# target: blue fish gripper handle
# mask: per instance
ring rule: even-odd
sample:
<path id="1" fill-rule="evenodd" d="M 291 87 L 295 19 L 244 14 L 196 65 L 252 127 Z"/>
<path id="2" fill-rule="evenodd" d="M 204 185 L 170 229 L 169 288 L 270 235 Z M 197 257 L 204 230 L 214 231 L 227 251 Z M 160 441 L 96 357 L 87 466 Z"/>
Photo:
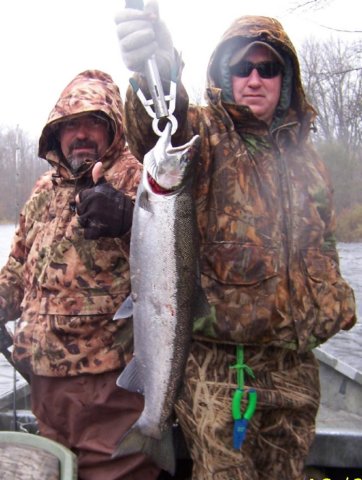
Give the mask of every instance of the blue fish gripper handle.
<path id="1" fill-rule="evenodd" d="M 245 439 L 247 430 L 248 423 L 248 419 L 243 418 L 242 419 L 234 421 L 233 438 L 233 448 L 239 450 L 240 450 L 241 447 Z"/>

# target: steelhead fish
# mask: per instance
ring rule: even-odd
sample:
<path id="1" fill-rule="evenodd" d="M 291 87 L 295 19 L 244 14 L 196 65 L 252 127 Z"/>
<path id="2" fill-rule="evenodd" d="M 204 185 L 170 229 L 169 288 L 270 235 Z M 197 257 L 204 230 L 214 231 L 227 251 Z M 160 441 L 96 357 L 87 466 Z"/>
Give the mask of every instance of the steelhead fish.
<path id="1" fill-rule="evenodd" d="M 113 457 L 139 452 L 145 452 L 163 469 L 173 474 L 175 470 L 175 458 L 172 436 L 173 408 L 181 385 L 190 344 L 194 312 L 201 312 L 208 307 L 206 299 L 198 285 L 198 258 L 196 222 L 190 183 L 194 156 L 199 140 L 198 135 L 182 147 L 171 147 L 171 124 L 168 123 L 154 148 L 145 155 L 143 177 L 138 189 L 133 218 L 130 252 L 131 294 L 116 313 L 115 319 L 133 316 L 134 332 L 134 356 L 117 380 L 118 387 L 144 394 L 144 409 L 138 420 L 121 439 L 115 450 Z M 161 186 L 171 192 L 165 194 L 154 194 L 149 183 L 149 175 Z"/>

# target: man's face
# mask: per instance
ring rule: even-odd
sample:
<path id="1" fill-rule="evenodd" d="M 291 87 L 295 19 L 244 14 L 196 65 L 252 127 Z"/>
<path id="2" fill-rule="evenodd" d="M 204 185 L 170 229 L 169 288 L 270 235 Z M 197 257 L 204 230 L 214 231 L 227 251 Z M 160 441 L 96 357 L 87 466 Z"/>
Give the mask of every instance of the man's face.
<path id="1" fill-rule="evenodd" d="M 271 78 L 262 78 L 255 67 L 248 76 L 243 77 L 232 74 L 232 85 L 233 93 L 236 104 L 248 106 L 257 118 L 264 121 L 270 125 L 272 120 L 275 109 L 279 101 L 282 81 L 282 75 L 281 73 Z M 268 48 L 261 46 L 255 46 L 246 54 L 242 61 L 251 62 L 255 64 L 263 62 L 277 61 L 273 54 Z"/>
<path id="2" fill-rule="evenodd" d="M 69 164 L 73 172 L 77 172 L 85 161 L 92 163 L 102 157 L 109 145 L 109 123 L 102 117 L 93 113 L 88 113 L 60 123 L 59 138 L 62 152 Z"/>

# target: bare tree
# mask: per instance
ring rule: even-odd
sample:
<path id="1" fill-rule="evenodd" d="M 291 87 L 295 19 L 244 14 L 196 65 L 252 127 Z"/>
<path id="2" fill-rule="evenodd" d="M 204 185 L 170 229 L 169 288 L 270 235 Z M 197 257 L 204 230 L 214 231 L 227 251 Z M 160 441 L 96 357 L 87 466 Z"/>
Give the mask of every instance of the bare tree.
<path id="1" fill-rule="evenodd" d="M 334 0 L 295 0 L 290 2 L 290 7 L 289 5 L 288 11 L 290 14 L 311 13 L 315 12 L 319 10 L 323 10 L 334 2 Z M 335 32 L 352 33 L 362 33 L 362 30 L 353 30 L 342 28 L 336 28 L 335 26 L 327 25 L 315 22 L 319 27 Z"/>
<path id="2" fill-rule="evenodd" d="M 327 140 L 335 139 L 348 145 L 354 150 L 361 147 L 362 107 L 362 42 L 345 43 L 338 39 L 331 39 L 323 42 L 312 39 L 305 42 L 301 50 L 300 56 L 305 85 L 309 96 L 319 112 L 319 124 L 322 136 Z"/>
<path id="3" fill-rule="evenodd" d="M 196 105 L 201 105 L 205 103 L 205 99 L 204 97 L 205 93 L 205 89 L 201 84 L 199 85 L 191 85 L 188 89 L 189 94 L 190 102 Z"/>
<path id="4" fill-rule="evenodd" d="M 0 222 L 16 222 L 20 210 L 27 199 L 36 180 L 49 166 L 45 161 L 37 158 L 37 145 L 34 139 L 30 138 L 19 128 L 13 128 L 2 126 L 0 129 L 0 167 L 1 171 L 0 180 Z"/>
<path id="5" fill-rule="evenodd" d="M 291 4 L 289 8 L 289 12 L 293 13 L 297 11 L 313 11 L 317 10 L 322 9 L 329 5 L 334 0 L 294 0 L 294 2 L 290 2 Z"/>
<path id="6" fill-rule="evenodd" d="M 333 38 L 327 41 L 307 40 L 303 45 L 300 52 L 300 57 L 304 83 L 308 96 L 312 104 L 317 108 L 319 115 L 317 121 L 318 131 L 317 135 L 319 146 L 331 168 L 335 183 L 340 207 L 345 208 L 357 203 L 362 203 L 362 196 L 360 188 L 362 177 L 362 41 L 346 42 Z"/>

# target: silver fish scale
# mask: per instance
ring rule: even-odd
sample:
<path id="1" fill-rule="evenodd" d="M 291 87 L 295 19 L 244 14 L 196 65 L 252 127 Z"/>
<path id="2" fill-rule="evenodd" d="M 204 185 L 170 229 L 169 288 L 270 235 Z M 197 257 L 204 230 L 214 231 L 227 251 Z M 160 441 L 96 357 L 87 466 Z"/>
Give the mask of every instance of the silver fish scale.
<path id="1" fill-rule="evenodd" d="M 134 353 L 140 369 L 144 387 L 145 405 L 143 412 L 137 423 L 143 434 L 159 439 L 164 431 L 169 426 L 180 380 L 186 360 L 191 331 L 192 296 L 195 292 L 196 280 L 196 262 L 195 229 L 192 199 L 190 193 L 184 190 L 171 196 L 158 196 L 145 192 L 141 187 L 138 201 L 141 206 L 132 228 L 131 251 L 137 251 L 137 263 L 131 265 L 132 291 L 135 299 L 133 307 L 134 323 Z"/>
<path id="2" fill-rule="evenodd" d="M 117 385 L 128 390 L 141 392 L 144 396 L 144 408 L 139 418 L 120 440 L 112 456 L 116 457 L 143 451 L 162 469 L 175 474 L 175 455 L 172 436 L 173 409 L 181 386 L 191 338 L 193 314 L 209 315 L 209 309 L 200 308 L 200 300 L 204 298 L 202 304 L 207 306 L 207 300 L 200 290 L 198 279 L 198 253 L 196 219 L 191 191 L 191 170 L 200 138 L 196 136 L 180 148 L 171 145 L 171 124 L 167 123 L 155 147 L 144 157 L 143 178 L 138 190 L 132 225 L 130 257 L 131 283 L 131 299 L 124 301 L 114 318 L 127 318 L 133 313 L 134 341 L 134 357 L 118 378 Z M 165 196 L 152 193 L 148 180 L 149 174 L 160 186 L 169 191 Z"/>

